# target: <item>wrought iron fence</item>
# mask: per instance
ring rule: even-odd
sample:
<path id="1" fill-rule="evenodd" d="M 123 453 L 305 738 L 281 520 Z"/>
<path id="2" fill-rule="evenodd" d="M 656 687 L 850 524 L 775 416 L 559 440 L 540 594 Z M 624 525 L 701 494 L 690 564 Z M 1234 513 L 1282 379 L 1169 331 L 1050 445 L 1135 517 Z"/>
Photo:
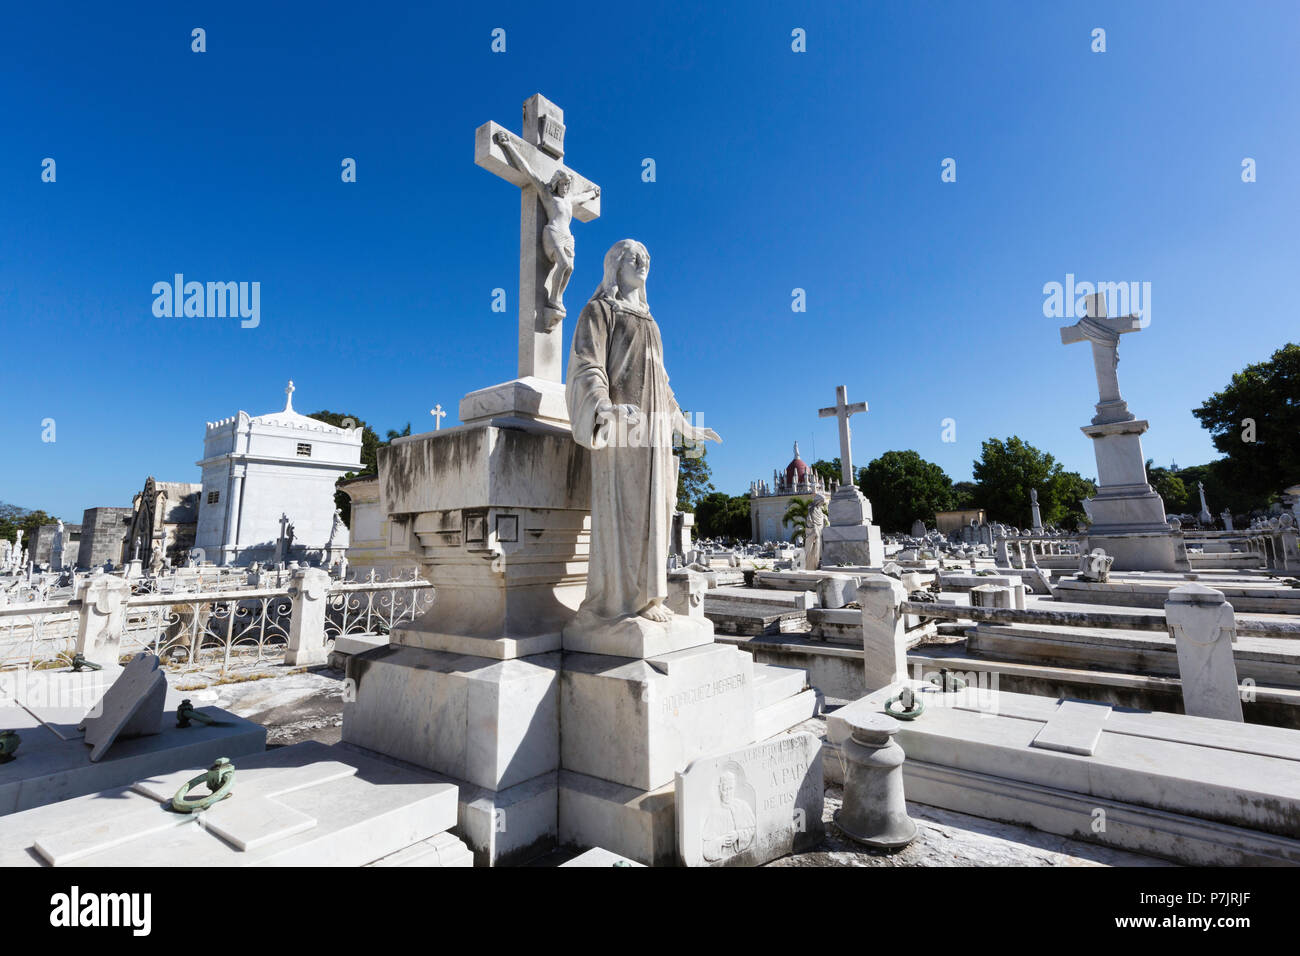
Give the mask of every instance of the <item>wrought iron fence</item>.
<path id="1" fill-rule="evenodd" d="M 133 594 L 123 603 L 119 653 L 124 657 L 146 650 L 159 656 L 170 671 L 212 671 L 222 676 L 237 676 L 283 661 L 290 639 L 294 600 L 287 586 L 175 593 L 160 590 Z M 326 593 L 325 633 L 303 637 L 322 643 L 328 652 L 340 636 L 367 634 L 387 635 L 399 622 L 412 620 L 427 610 L 433 601 L 432 585 L 413 574 L 410 579 L 378 581 L 373 573 L 365 582 L 333 583 Z M 61 603 L 27 603 L 0 607 L 0 670 L 68 666 L 76 650 L 80 616 L 85 612 L 79 599 Z"/>
<path id="2" fill-rule="evenodd" d="M 80 611 L 79 605 L 65 603 L 47 603 L 29 602 L 0 607 L 0 670 L 37 669 L 70 664 L 75 649 Z"/>

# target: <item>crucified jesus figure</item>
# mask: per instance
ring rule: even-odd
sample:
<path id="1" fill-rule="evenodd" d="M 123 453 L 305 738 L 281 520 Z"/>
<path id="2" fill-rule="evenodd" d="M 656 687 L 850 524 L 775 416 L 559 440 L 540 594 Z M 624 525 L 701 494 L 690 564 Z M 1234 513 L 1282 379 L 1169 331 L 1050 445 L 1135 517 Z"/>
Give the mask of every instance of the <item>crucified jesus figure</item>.
<path id="1" fill-rule="evenodd" d="M 542 232 L 543 251 L 552 264 L 545 281 L 548 308 L 547 327 L 552 327 L 566 315 L 562 298 L 574 268 L 575 244 L 570 227 L 573 211 L 573 201 L 599 197 L 599 187 L 594 187 L 589 191 L 569 197 L 573 178 L 562 168 L 557 170 L 549 182 L 543 181 L 517 149 L 506 132 L 500 131 L 494 137 L 511 165 L 529 177 L 546 212 L 547 223 Z"/>

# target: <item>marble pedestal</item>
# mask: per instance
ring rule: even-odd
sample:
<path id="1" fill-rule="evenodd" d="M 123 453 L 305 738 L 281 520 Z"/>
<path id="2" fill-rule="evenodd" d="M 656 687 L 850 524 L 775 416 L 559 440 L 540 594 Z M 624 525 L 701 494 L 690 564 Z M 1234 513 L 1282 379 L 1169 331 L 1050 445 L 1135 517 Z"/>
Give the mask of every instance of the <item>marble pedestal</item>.
<path id="1" fill-rule="evenodd" d="M 1148 429 L 1149 422 L 1130 418 L 1126 420 L 1095 422 L 1080 429 L 1093 440 L 1098 472 L 1098 492 L 1089 503 L 1092 520 L 1087 536 L 1087 549 L 1101 548 L 1114 558 L 1114 571 L 1141 570 L 1190 571 L 1182 536 L 1168 527 L 1163 500 L 1148 484 L 1140 436 Z M 1111 410 L 1098 404 L 1099 416 Z"/>
<path id="2" fill-rule="evenodd" d="M 588 452 L 574 442 L 568 429 L 520 419 L 513 425 L 477 424 L 399 439 L 379 454 L 382 513 L 390 520 L 389 556 L 412 560 L 435 589 L 435 600 L 423 618 L 394 628 L 391 637 L 394 643 L 503 660 L 560 649 L 563 628 L 573 616 L 585 592 L 590 488 Z"/>
<path id="3" fill-rule="evenodd" d="M 872 511 L 870 501 L 853 485 L 841 485 L 832 495 L 828 505 L 829 524 L 823 529 L 821 567 L 832 567 L 836 565 L 879 566 L 884 563 L 884 551 L 879 527 L 871 523 Z"/>
<path id="4" fill-rule="evenodd" d="M 754 741 L 754 666 L 752 656 L 729 645 L 710 644 L 639 660 L 588 654 L 566 653 L 559 692 L 562 728 L 561 763 L 565 770 L 648 791 L 673 783 L 675 773 L 701 754 L 737 747 Z"/>
<path id="5" fill-rule="evenodd" d="M 355 655 L 348 660 L 342 740 L 432 771 L 458 788 L 458 835 L 466 842 L 479 865 L 519 864 L 551 850 L 555 846 L 557 805 L 556 773 L 559 763 L 559 726 L 558 693 L 560 655 L 555 652 L 504 661 L 412 647 L 390 646 Z"/>
<path id="6" fill-rule="evenodd" d="M 348 663 L 350 701 L 345 702 L 343 740 L 427 769 L 458 786 L 458 834 L 468 843 L 478 865 L 519 864 L 553 849 L 557 836 L 559 745 L 558 695 L 561 636 L 585 594 L 590 461 L 561 422 L 563 387 L 521 380 L 467 395 L 460 412 L 471 424 L 399 440 L 379 453 L 381 507 L 391 526 L 388 554 L 414 561 L 435 589 L 435 600 L 424 617 L 392 629 L 390 646 L 354 655 Z M 528 397 L 538 397 L 531 418 Z"/>
<path id="7" fill-rule="evenodd" d="M 754 664 L 751 656 L 729 645 L 708 644 L 643 659 L 565 652 L 560 691 L 562 734 L 559 785 L 559 838 L 562 845 L 585 847 L 602 846 L 649 866 L 672 865 L 675 860 L 675 820 L 674 775 L 699 756 L 752 743 L 755 732 Z"/>

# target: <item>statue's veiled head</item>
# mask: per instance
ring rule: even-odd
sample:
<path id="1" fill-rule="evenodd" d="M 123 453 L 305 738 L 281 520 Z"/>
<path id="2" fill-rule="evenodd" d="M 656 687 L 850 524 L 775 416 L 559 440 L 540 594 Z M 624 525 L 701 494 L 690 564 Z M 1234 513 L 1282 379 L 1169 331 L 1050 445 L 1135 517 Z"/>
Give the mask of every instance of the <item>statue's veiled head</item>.
<path id="1" fill-rule="evenodd" d="M 637 240 L 626 239 L 616 242 L 605 255 L 603 278 L 592 298 L 607 297 L 617 299 L 649 311 L 645 290 L 645 285 L 649 270 L 650 256 L 645 246 Z"/>

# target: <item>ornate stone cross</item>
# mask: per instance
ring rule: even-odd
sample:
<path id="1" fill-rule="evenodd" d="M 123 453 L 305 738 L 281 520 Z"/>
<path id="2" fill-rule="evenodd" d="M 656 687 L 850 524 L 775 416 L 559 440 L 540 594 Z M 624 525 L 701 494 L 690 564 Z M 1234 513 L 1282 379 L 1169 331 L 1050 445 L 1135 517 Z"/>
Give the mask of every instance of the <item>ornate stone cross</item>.
<path id="1" fill-rule="evenodd" d="M 521 188 L 520 271 L 518 301 L 519 341 L 518 376 L 561 382 L 563 373 L 562 294 L 572 268 L 573 245 L 563 207 L 568 207 L 580 222 L 588 222 L 600 216 L 599 188 L 563 164 L 565 128 L 561 109 L 537 93 L 523 104 L 523 138 L 508 132 L 492 121 L 475 130 L 475 163 Z M 539 189 L 558 189 L 558 182 L 568 177 L 568 193 L 542 196 Z"/>
<path id="2" fill-rule="evenodd" d="M 819 409 L 819 418 L 836 417 L 839 422 L 841 473 L 842 484 L 853 487 L 855 483 L 851 454 L 851 437 L 849 419 L 854 413 L 864 413 L 868 411 L 867 403 L 863 402 L 848 404 L 846 394 L 846 387 L 842 385 L 836 388 L 837 401 L 835 406 Z"/>
<path id="3" fill-rule="evenodd" d="M 441 421 L 447 414 L 439 402 L 431 411 L 431 415 L 435 416 L 435 431 L 440 430 Z"/>
<path id="4" fill-rule="evenodd" d="M 1086 340 L 1091 342 L 1099 395 L 1097 414 L 1092 420 L 1093 424 L 1127 421 L 1135 419 L 1120 394 L 1117 375 L 1119 335 L 1141 329 L 1141 318 L 1136 315 L 1113 318 L 1106 318 L 1107 307 L 1104 293 L 1097 293 L 1087 297 L 1085 316 L 1076 325 L 1059 328 L 1062 344 L 1071 344 Z"/>

